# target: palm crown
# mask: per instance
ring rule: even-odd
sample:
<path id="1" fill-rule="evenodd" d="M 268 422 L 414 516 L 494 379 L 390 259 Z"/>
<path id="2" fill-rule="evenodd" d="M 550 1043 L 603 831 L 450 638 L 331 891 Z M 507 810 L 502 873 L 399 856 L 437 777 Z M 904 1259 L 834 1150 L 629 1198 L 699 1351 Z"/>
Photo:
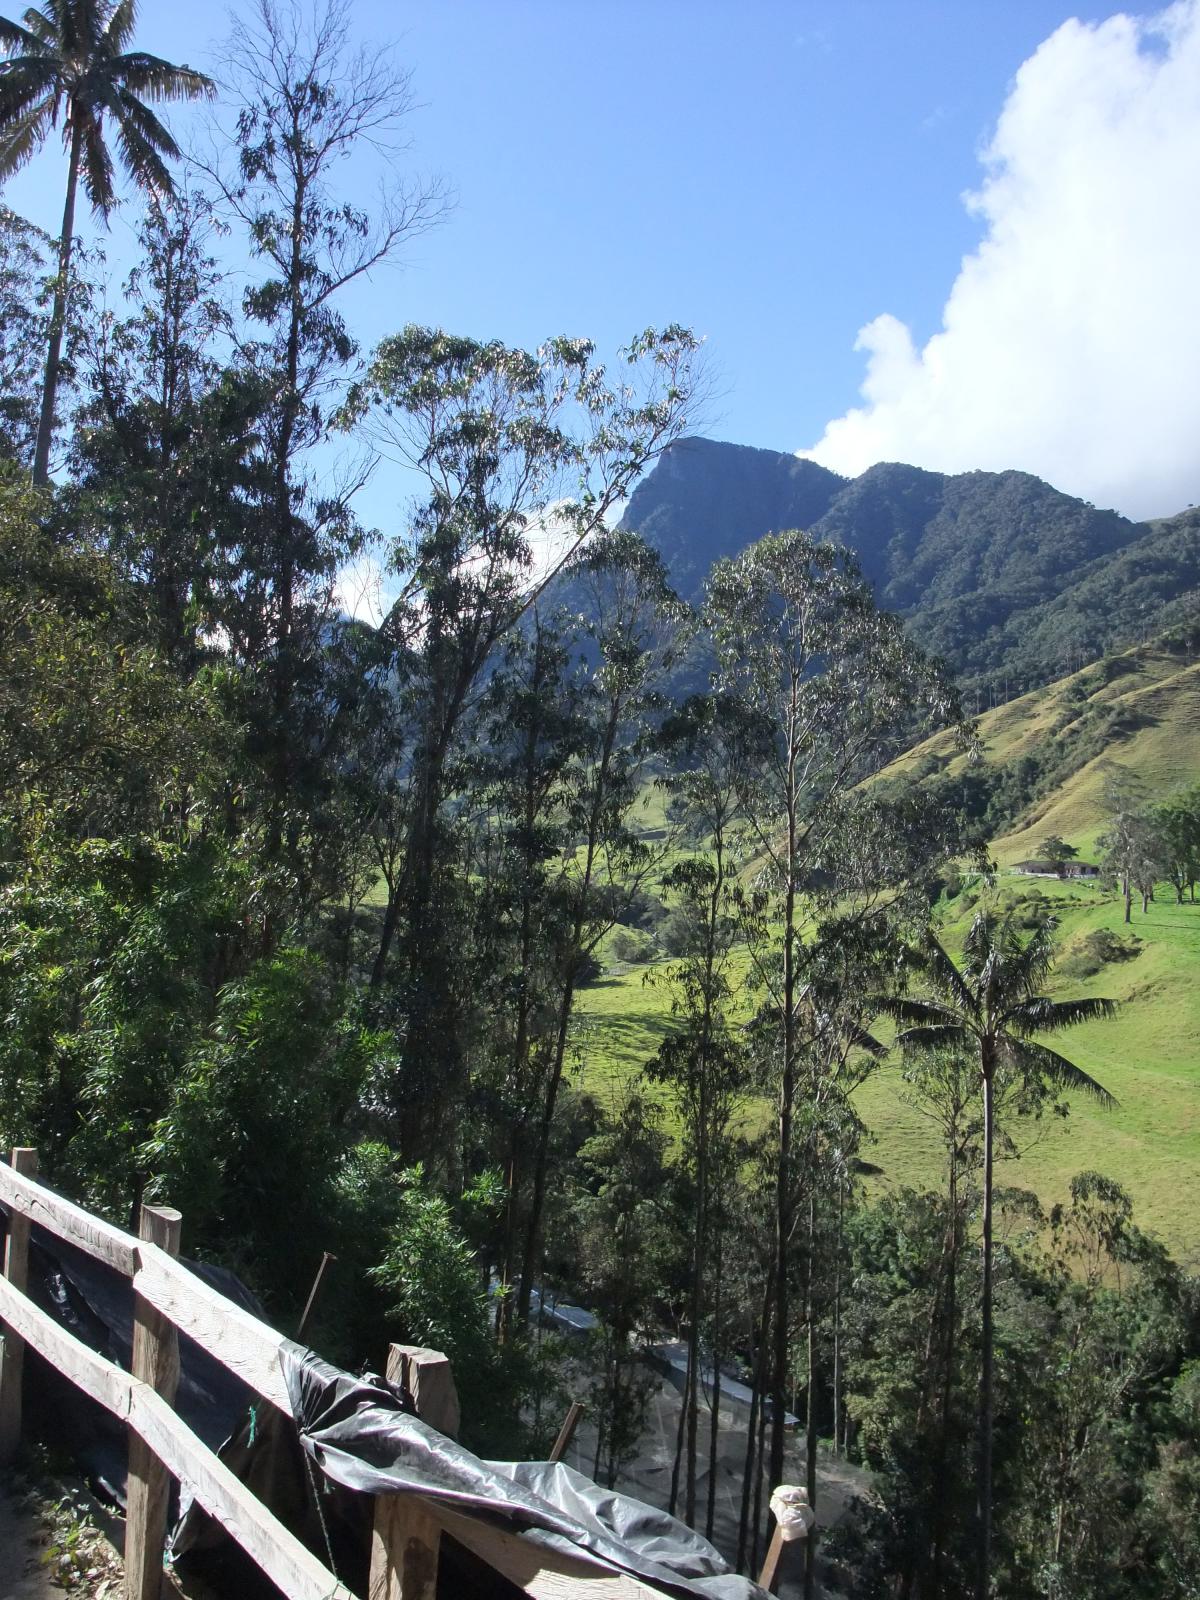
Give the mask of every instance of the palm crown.
<path id="1" fill-rule="evenodd" d="M 1082 1090 L 1112 1107 L 1117 1101 L 1085 1071 L 1033 1037 L 1114 1015 L 1114 1003 L 1103 998 L 1055 1001 L 1040 992 L 1053 963 L 1052 925 L 1043 924 L 1023 943 L 1012 922 L 982 911 L 974 920 L 964 941 L 962 966 L 956 965 L 932 931 L 910 959 L 935 993 L 935 998 L 886 997 L 880 1007 L 903 1025 L 896 1042 L 902 1049 L 945 1048 L 979 1055 L 981 1074 L 988 1078 L 1003 1061 L 1025 1076 L 1039 1075 L 1067 1088 Z"/>
<path id="2" fill-rule="evenodd" d="M 121 161 L 140 189 L 161 194 L 171 193 L 172 180 L 164 158 L 177 158 L 180 152 L 170 132 L 145 102 L 190 99 L 212 94 L 212 83 L 204 74 L 129 47 L 136 22 L 136 0 L 122 0 L 114 7 L 95 0 L 49 0 L 44 9 L 27 8 L 20 24 L 0 17 L 0 41 L 10 57 L 0 65 L 0 176 L 9 176 L 26 163 L 61 120 L 65 143 L 78 131 L 82 174 L 87 194 L 97 212 L 106 217 L 115 202 L 113 162 L 102 133 L 106 114 L 114 123 Z"/>
<path id="3" fill-rule="evenodd" d="M 136 22 L 136 0 L 48 0 L 43 10 L 27 8 L 20 23 L 0 16 L 0 44 L 9 58 L 0 63 L 0 180 L 20 170 L 59 124 L 68 154 L 68 176 L 33 476 L 35 484 L 47 483 L 65 316 L 77 183 L 80 176 L 96 213 L 106 218 L 116 202 L 114 163 L 104 136 L 106 116 L 115 129 L 119 159 L 140 190 L 153 195 L 168 196 L 174 187 L 166 161 L 180 154 L 172 135 L 146 102 L 210 97 L 215 87 L 204 74 L 130 47 Z"/>
<path id="4" fill-rule="evenodd" d="M 961 966 L 956 965 L 931 929 L 908 961 L 923 976 L 933 998 L 880 997 L 877 1007 L 903 1024 L 896 1041 L 903 1050 L 946 1050 L 978 1059 L 984 1116 L 982 1325 L 977 1496 L 979 1537 L 975 1590 L 976 1600 L 989 1600 L 991 1589 L 992 1466 L 994 1330 L 993 1321 L 993 1244 L 992 1237 L 994 1105 L 997 1068 L 1004 1064 L 1027 1082 L 1046 1081 L 1086 1092 L 1110 1107 L 1118 1102 L 1089 1074 L 1041 1042 L 1034 1035 L 1057 1032 L 1083 1022 L 1113 1016 L 1115 1005 L 1105 998 L 1054 1001 L 1040 991 L 1053 963 L 1052 923 L 1044 922 L 1024 941 L 1011 920 L 980 911 L 967 933 Z"/>

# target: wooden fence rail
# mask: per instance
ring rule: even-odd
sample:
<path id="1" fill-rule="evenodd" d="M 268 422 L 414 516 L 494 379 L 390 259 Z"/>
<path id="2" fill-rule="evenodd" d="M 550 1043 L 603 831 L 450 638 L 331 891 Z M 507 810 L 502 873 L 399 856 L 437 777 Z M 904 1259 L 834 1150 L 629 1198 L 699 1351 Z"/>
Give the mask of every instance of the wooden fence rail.
<path id="1" fill-rule="evenodd" d="M 127 1600 L 160 1600 L 169 1480 L 175 1478 L 248 1554 L 289 1600 L 356 1600 L 349 1591 L 200 1440 L 172 1409 L 178 1366 L 178 1331 L 184 1332 L 264 1399 L 292 1415 L 279 1355 L 285 1338 L 205 1284 L 177 1260 L 181 1217 L 167 1208 L 144 1207 L 137 1239 L 37 1183 L 37 1152 L 19 1147 L 0 1168 L 0 1198 L 9 1213 L 0 1295 L 0 1464 L 11 1458 L 20 1440 L 23 1357 L 27 1345 L 126 1425 L 131 1433 L 125 1559 Z M 377 1497 L 368 1600 L 436 1600 L 440 1536 L 444 1531 L 537 1600 L 654 1600 L 662 1593 L 595 1558 L 564 1556 L 419 1495 L 400 1493 Z M 34 1222 L 131 1279 L 135 1300 L 133 1371 L 125 1371 L 80 1341 L 35 1305 L 26 1295 L 30 1225 Z M 449 1363 L 437 1352 L 393 1344 L 388 1357 L 388 1378 L 407 1383 L 423 1420 L 445 1434 L 457 1432 L 458 1404 Z"/>

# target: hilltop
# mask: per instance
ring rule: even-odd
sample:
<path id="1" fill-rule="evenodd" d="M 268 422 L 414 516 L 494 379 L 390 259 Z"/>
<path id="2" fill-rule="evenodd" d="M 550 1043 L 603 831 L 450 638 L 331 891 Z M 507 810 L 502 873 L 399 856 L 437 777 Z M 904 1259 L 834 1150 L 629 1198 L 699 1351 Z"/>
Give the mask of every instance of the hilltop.
<path id="1" fill-rule="evenodd" d="M 714 560 L 737 552 L 767 532 L 798 526 L 853 550 L 882 605 L 903 615 L 927 648 L 945 657 L 966 687 L 1049 682 L 1071 667 L 1160 631 L 1193 608 L 1200 577 L 1200 513 L 1192 508 L 1168 519 L 1140 524 L 1064 493 L 1030 474 L 1018 471 L 943 474 L 895 463 L 878 464 L 851 481 L 791 454 L 689 437 L 672 445 L 632 494 L 623 525 L 639 531 L 661 552 L 681 593 L 695 599 Z"/>

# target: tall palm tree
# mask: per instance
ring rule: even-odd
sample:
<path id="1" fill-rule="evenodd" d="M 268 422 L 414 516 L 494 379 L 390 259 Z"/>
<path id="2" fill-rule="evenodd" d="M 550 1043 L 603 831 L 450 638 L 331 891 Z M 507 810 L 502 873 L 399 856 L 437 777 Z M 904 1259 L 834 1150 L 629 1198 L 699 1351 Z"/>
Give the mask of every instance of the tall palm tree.
<path id="1" fill-rule="evenodd" d="M 1117 1101 L 1085 1071 L 1037 1040 L 1036 1035 L 1061 1031 L 1082 1022 L 1113 1016 L 1116 1005 L 1106 998 L 1055 1001 L 1040 992 L 1053 963 L 1052 922 L 1046 921 L 1024 942 L 1010 919 L 982 911 L 974 920 L 964 942 L 962 966 L 958 967 L 931 930 L 911 958 L 932 992 L 931 998 L 880 997 L 879 1008 L 903 1024 L 896 1041 L 905 1050 L 949 1049 L 977 1059 L 983 1098 L 984 1163 L 983 1220 L 982 1353 L 979 1419 L 977 1600 L 988 1600 L 991 1570 L 993 1390 L 992 1222 L 994 1106 L 997 1075 L 1003 1071 L 1024 1082 L 1047 1082 L 1088 1093 L 1109 1107 Z"/>
<path id="2" fill-rule="evenodd" d="M 46 0 L 44 10 L 26 9 L 21 24 L 0 16 L 0 44 L 9 58 L 0 64 L 0 180 L 20 170 L 60 122 L 68 159 L 68 177 L 33 474 L 34 484 L 47 483 L 65 319 L 77 189 L 80 174 L 96 215 L 105 220 L 116 203 L 114 163 L 105 139 L 105 117 L 112 118 L 120 162 L 140 190 L 161 196 L 172 193 L 173 183 L 164 159 L 180 155 L 173 137 L 145 102 L 211 97 L 215 86 L 204 74 L 129 48 L 136 23 L 136 0 Z"/>

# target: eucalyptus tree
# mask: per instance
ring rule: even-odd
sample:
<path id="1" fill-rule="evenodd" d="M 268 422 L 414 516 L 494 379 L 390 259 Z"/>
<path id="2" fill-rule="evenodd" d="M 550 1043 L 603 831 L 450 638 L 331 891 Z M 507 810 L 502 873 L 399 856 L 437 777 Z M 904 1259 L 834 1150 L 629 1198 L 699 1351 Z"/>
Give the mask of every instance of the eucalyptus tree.
<path id="1" fill-rule="evenodd" d="M 473 1094 L 486 1096 L 506 1178 L 506 1204 L 499 1267 L 498 1330 L 503 1337 L 510 1319 L 520 1224 L 543 1059 L 555 1023 L 559 948 L 568 931 L 557 868 L 565 843 L 569 767 L 584 747 L 587 677 L 578 658 L 578 637 L 569 617 L 556 609 L 535 605 L 523 624 L 508 634 L 482 699 L 478 747 L 466 796 L 468 809 L 478 817 L 468 870 L 478 885 L 472 942 L 477 970 L 476 1001 L 488 1016 L 487 1039 Z"/>
<path id="2" fill-rule="evenodd" d="M 1112 1017 L 1115 1003 L 1098 998 L 1055 1001 L 1042 992 L 1055 956 L 1050 925 L 1042 923 L 1025 942 L 1012 922 L 982 910 L 973 920 L 964 942 L 962 964 L 958 966 L 932 931 L 911 954 L 911 963 L 932 991 L 927 999 L 906 995 L 879 997 L 879 1006 L 902 1024 L 896 1043 L 904 1050 L 940 1050 L 970 1055 L 977 1063 L 983 1115 L 982 1334 L 979 1422 L 977 1600 L 988 1600 L 991 1576 L 994 1330 L 993 1319 L 993 1200 L 994 1110 L 998 1079 L 1007 1074 L 1025 1083 L 1050 1083 L 1062 1089 L 1086 1092 L 1110 1108 L 1117 1102 L 1093 1077 L 1039 1040 L 1039 1035 L 1058 1032 L 1084 1022 Z"/>
<path id="3" fill-rule="evenodd" d="M 312 464 L 312 449 L 330 439 L 332 418 L 344 398 L 358 348 L 337 303 L 344 290 L 394 259 L 406 243 L 442 219 L 448 202 L 441 184 L 403 177 L 404 124 L 413 106 L 411 80 L 384 49 L 350 42 L 350 7 L 341 0 L 325 0 L 311 10 L 289 0 L 257 0 L 235 23 L 226 53 L 225 76 L 237 116 L 229 138 L 202 166 L 220 216 L 244 233 L 252 264 L 263 274 L 243 291 L 239 361 L 265 397 L 255 436 L 260 468 L 254 526 L 228 554 L 238 593 L 257 628 L 250 663 L 263 687 L 255 715 L 267 773 L 271 819 L 268 854 L 296 856 L 308 790 L 319 805 L 323 775 L 312 754 L 325 746 L 325 720 L 335 714 L 324 678 L 323 644 L 336 613 L 335 576 L 363 541 L 350 501 L 371 467 L 363 457 Z M 347 197 L 346 162 L 373 156 L 381 186 L 368 211 Z"/>
<path id="4" fill-rule="evenodd" d="M 645 1070 L 649 1079 L 666 1085 L 680 1111 L 685 1149 L 695 1183 L 683 1411 L 686 1435 L 684 1516 L 690 1527 L 695 1525 L 699 1402 L 703 1324 L 710 1318 L 714 1329 L 712 1359 L 714 1382 L 719 1384 L 720 1277 L 719 1238 L 722 1227 L 721 1186 L 730 1182 L 734 1117 L 750 1086 L 751 1058 L 731 1013 L 736 979 L 733 959 L 738 933 L 736 877 L 740 860 L 738 782 L 743 754 L 740 722 L 732 705 L 718 697 L 695 696 L 665 725 L 668 809 L 689 852 L 662 875 L 663 894 L 675 905 L 682 945 L 659 981 L 669 997 L 672 1029 Z M 680 1461 L 677 1452 L 670 1502 L 674 1511 Z M 714 1448 L 718 1429 L 719 1406 L 714 1403 L 711 1425 Z M 710 1476 L 710 1529 L 715 1480 Z"/>
<path id="5" fill-rule="evenodd" d="M 774 1483 L 782 1480 L 791 1318 L 790 1284 L 797 1198 L 797 1158 L 794 1124 L 810 1000 L 804 974 L 804 936 L 822 905 L 835 902 L 845 885 L 846 861 L 861 878 L 865 862 L 847 843 L 860 818 L 850 794 L 919 726 L 954 715 L 954 698 L 940 672 L 904 633 L 898 619 L 880 612 L 850 555 L 798 531 L 767 536 L 735 560 L 718 563 L 707 586 L 704 613 L 718 652 L 718 687 L 738 704 L 752 751 L 742 783 L 741 805 L 759 857 L 756 911 L 761 957 L 756 963 L 775 1044 L 776 1105 L 770 1475 Z"/>
<path id="6" fill-rule="evenodd" d="M 540 1259 L 551 1140 L 559 1093 L 568 1059 L 577 993 L 587 966 L 604 936 L 619 922 L 669 850 L 669 838 L 650 841 L 643 836 L 637 812 L 657 746 L 667 675 L 686 637 L 689 614 L 670 586 L 662 559 L 635 532 L 610 532 L 583 551 L 570 570 L 573 591 L 581 606 L 581 632 L 591 649 L 579 749 L 563 776 L 564 829 L 556 876 L 563 924 L 556 951 L 556 990 L 554 1022 L 539 1057 L 539 1088 L 518 1307 L 521 1323 L 528 1321 L 533 1283 Z"/>
<path id="7" fill-rule="evenodd" d="M 389 890 L 371 981 L 377 994 L 384 983 L 398 930 L 404 930 L 399 975 L 407 1060 L 424 1080 L 433 1061 L 442 1064 L 422 1100 L 434 1124 L 461 1087 L 463 1065 L 452 1016 L 442 1001 L 458 948 L 456 935 L 438 914 L 439 875 L 452 864 L 446 832 L 451 770 L 495 650 L 573 557 L 603 533 L 606 517 L 649 463 L 683 429 L 697 341 L 683 329 L 649 330 L 630 342 L 614 376 L 607 373 L 585 340 L 555 339 L 534 353 L 413 326 L 379 345 L 363 381 L 350 394 L 344 420 L 363 423 L 380 450 L 417 472 L 425 489 L 409 525 L 393 543 L 389 562 L 402 587 L 382 629 L 394 652 L 411 753 L 404 775 L 405 811 L 403 844 Z"/>
<path id="8" fill-rule="evenodd" d="M 247 541 L 255 494 L 254 442 L 264 395 L 227 366 L 232 320 L 223 298 L 224 276 L 214 254 L 221 229 L 203 195 L 184 189 L 147 207 L 138 231 L 140 258 L 124 283 L 125 317 L 106 312 L 93 320 L 80 341 L 87 395 L 79 411 L 71 452 L 73 513 L 96 530 L 144 595 L 159 646 L 183 676 L 191 675 L 211 652 L 204 643 L 219 635 L 236 661 L 250 654 L 244 626 L 245 603 L 229 570 L 227 554 Z"/>
<path id="9" fill-rule="evenodd" d="M 53 291 L 53 276 L 49 264 L 54 243 L 43 231 L 0 204 L 0 452 L 28 468 L 32 463 L 37 433 L 39 406 L 49 326 L 49 299 Z"/>
<path id="10" fill-rule="evenodd" d="M 174 186 L 166 161 L 181 154 L 172 135 L 147 102 L 211 98 L 215 87 L 206 75 L 131 47 L 136 23 L 136 0 L 48 0 L 43 12 L 30 6 L 20 23 L 0 17 L 0 43 L 9 57 L 0 67 L 0 178 L 21 169 L 61 121 L 67 155 L 67 181 L 33 471 L 34 485 L 47 484 L 68 299 L 79 177 L 97 215 L 106 221 L 117 202 L 115 166 L 106 137 L 106 117 L 115 130 L 120 161 L 135 186 L 146 194 L 167 196 Z"/>

